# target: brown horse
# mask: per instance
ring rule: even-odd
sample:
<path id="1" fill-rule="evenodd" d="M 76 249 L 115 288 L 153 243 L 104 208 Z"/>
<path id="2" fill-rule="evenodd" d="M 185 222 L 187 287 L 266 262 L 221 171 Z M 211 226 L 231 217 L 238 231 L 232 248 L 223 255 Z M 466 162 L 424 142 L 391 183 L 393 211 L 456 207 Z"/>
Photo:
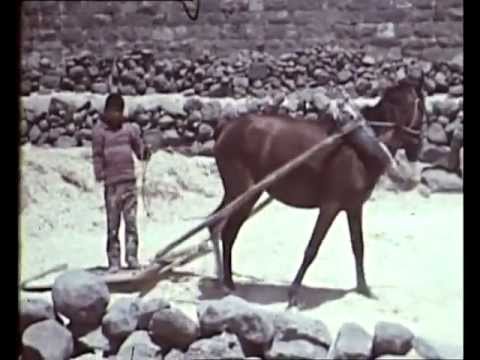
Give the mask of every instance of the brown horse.
<path id="1" fill-rule="evenodd" d="M 305 251 L 302 263 L 288 292 L 289 305 L 295 305 L 298 290 L 307 270 L 313 261 L 326 234 L 339 212 L 346 211 L 356 269 L 357 291 L 366 296 L 372 296 L 366 281 L 363 263 L 364 247 L 362 220 L 363 205 L 368 198 L 387 166 L 366 155 L 364 149 L 355 142 L 349 142 L 348 137 L 321 150 L 298 168 L 267 189 L 270 196 L 287 205 L 300 208 L 319 208 L 320 210 L 310 241 Z M 271 114 L 246 115 L 224 123 L 218 129 L 214 152 L 216 162 L 224 187 L 224 197 L 215 212 L 221 209 L 267 175 L 329 136 L 337 127 L 334 121 L 314 121 Z M 406 147 L 411 159 L 415 158 L 422 120 L 423 99 L 412 86 L 399 85 L 396 89 L 390 89 L 376 106 L 362 111 L 367 120 L 375 119 L 381 141 L 389 148 L 396 149 L 400 147 Z M 231 253 L 234 242 L 240 229 L 261 194 L 260 193 L 238 211 L 234 213 L 224 222 L 210 228 L 214 244 L 221 236 L 223 252 L 223 285 L 234 291 Z M 339 106 L 333 101 L 329 111 L 331 118 L 361 116 L 352 106 Z M 391 103 L 398 98 L 400 103 Z"/>

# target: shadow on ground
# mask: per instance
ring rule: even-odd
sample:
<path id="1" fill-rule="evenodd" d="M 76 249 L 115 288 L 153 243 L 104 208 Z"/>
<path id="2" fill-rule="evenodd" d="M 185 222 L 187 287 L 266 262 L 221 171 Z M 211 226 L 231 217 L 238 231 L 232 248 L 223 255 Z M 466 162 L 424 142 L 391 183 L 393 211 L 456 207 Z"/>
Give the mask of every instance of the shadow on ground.
<path id="1" fill-rule="evenodd" d="M 203 277 L 191 272 L 170 272 L 157 277 L 148 279 L 148 281 L 138 281 L 113 284 L 109 284 L 110 292 L 127 293 L 140 292 L 139 296 L 143 297 L 157 285 L 160 281 L 165 280 L 172 282 L 182 282 L 194 277 L 199 277 L 198 288 L 200 294 L 197 300 L 207 300 L 220 299 L 228 295 L 228 294 L 214 277 Z M 287 304 L 287 296 L 289 285 L 273 284 L 252 281 L 236 281 L 236 289 L 232 294 L 242 298 L 246 301 L 263 305 L 268 305 L 278 303 L 283 303 Z M 308 309 L 315 308 L 329 302 L 340 299 L 354 290 L 350 289 L 324 288 L 322 287 L 318 288 L 302 286 L 299 291 L 298 300 L 300 309 Z M 96 268 L 89 271 L 102 273 L 105 269 Z"/>
<path id="2" fill-rule="evenodd" d="M 236 282 L 236 289 L 232 294 L 242 298 L 247 301 L 263 305 L 268 305 L 276 303 L 287 303 L 287 294 L 289 286 L 285 285 L 262 283 L 245 283 Z M 299 299 L 299 307 L 303 309 L 309 309 L 317 307 L 329 302 L 340 299 L 353 290 L 329 288 L 315 288 L 306 286 L 302 286 L 299 292 L 298 301 Z M 220 299 L 226 296 L 227 294 L 214 278 L 201 278 L 199 284 L 200 295 L 199 299 L 203 300 Z"/>
<path id="3" fill-rule="evenodd" d="M 135 279 L 135 273 L 140 270 L 122 270 L 118 273 L 124 273 L 121 280 L 117 278 L 115 281 L 115 275 L 107 282 L 110 292 L 115 293 L 139 293 L 139 297 L 143 297 L 156 287 L 160 281 L 169 281 L 175 283 L 181 283 L 189 280 L 193 277 L 199 278 L 198 285 L 198 289 L 200 293 L 198 300 L 206 300 L 221 299 L 229 294 L 215 278 L 201 276 L 195 273 L 187 271 L 173 271 L 158 275 L 153 274 L 142 279 Z M 288 303 L 288 291 L 289 285 L 277 284 L 271 284 L 251 279 L 236 282 L 236 289 L 232 294 L 242 298 L 246 301 L 263 305 L 268 305 L 278 303 Z M 305 309 L 315 308 L 329 302 L 339 300 L 354 289 L 318 288 L 303 286 L 299 289 L 298 299 L 299 301 L 298 308 Z M 99 266 L 86 269 L 85 270 L 91 273 L 101 276 L 108 276 L 108 268 Z M 39 292 L 51 290 L 52 284 L 41 286 L 30 286 L 28 291 Z M 130 279 L 127 274 L 133 275 Z"/>

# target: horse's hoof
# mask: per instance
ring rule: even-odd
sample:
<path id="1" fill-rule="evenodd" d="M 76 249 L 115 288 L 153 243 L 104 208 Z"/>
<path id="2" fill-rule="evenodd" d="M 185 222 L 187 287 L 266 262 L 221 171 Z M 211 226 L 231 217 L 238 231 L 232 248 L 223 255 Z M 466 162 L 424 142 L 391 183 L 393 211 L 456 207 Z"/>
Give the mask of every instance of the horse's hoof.
<path id="1" fill-rule="evenodd" d="M 236 288 L 233 282 L 229 282 L 225 283 L 225 281 L 222 286 L 223 289 L 225 293 L 230 294 L 234 292 L 235 292 Z"/>
<path id="2" fill-rule="evenodd" d="M 289 298 L 287 306 L 287 310 L 294 311 L 296 309 L 298 309 L 298 300 L 295 298 Z"/>
<path id="3" fill-rule="evenodd" d="M 294 287 L 296 288 L 293 288 L 289 289 L 288 294 L 288 302 L 287 309 L 297 308 L 299 304 L 298 297 L 298 288 Z"/>
<path id="4" fill-rule="evenodd" d="M 219 273 L 217 270 L 216 275 L 216 279 L 219 283 L 223 283 L 224 279 L 223 272 L 220 271 Z"/>
<path id="5" fill-rule="evenodd" d="M 287 306 L 286 311 L 289 311 L 287 312 L 295 314 L 298 313 L 300 311 L 299 302 L 295 299 L 291 299 L 293 300 L 289 300 Z"/>

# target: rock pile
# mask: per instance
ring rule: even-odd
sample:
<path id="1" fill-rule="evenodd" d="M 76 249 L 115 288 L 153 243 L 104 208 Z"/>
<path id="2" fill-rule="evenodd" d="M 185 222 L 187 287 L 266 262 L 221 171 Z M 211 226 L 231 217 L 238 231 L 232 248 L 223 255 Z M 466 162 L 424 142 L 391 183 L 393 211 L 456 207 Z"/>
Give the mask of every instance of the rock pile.
<path id="1" fill-rule="evenodd" d="M 147 106 L 136 105 L 130 112 L 130 118 L 141 126 L 145 137 L 157 148 L 169 146 L 185 148 L 192 154 L 211 154 L 215 127 L 219 119 L 231 114 L 257 111 L 269 103 L 280 104 L 285 96 L 283 111 L 295 115 L 303 115 L 313 120 L 319 116 L 312 109 L 321 108 L 324 101 L 316 96 L 315 88 L 325 88 L 333 96 L 341 90 L 354 98 L 379 96 L 384 88 L 407 76 L 417 77 L 424 76 L 426 92 L 430 95 L 443 95 L 431 101 L 428 111 L 428 120 L 424 128 L 425 145 L 420 160 L 460 174 L 462 165 L 456 148 L 453 155 L 449 148 L 455 135 L 461 133 L 463 144 L 463 56 L 459 55 L 447 62 L 431 62 L 393 55 L 381 58 L 375 58 L 362 49 L 345 49 L 329 44 L 305 48 L 278 56 L 258 51 L 240 51 L 225 57 L 216 56 L 207 50 L 192 59 L 158 59 L 154 51 L 147 49 L 131 51 L 115 58 L 98 58 L 93 52 L 85 51 L 56 65 L 49 58 L 39 55 L 22 63 L 22 81 L 23 107 L 20 125 L 21 143 L 60 147 L 90 146 L 93 125 L 99 120 L 105 94 L 115 90 L 127 96 L 137 96 L 136 104 L 142 104 L 146 98 L 155 98 L 154 94 L 170 94 L 174 99 L 169 107 L 146 100 Z M 53 91 L 91 92 L 100 96 L 89 96 L 96 101 L 66 101 L 51 95 L 49 106 L 39 109 L 33 93 L 47 94 Z M 225 98 L 242 100 L 225 104 Z M 78 93 L 80 99 L 86 96 Z"/>
<path id="2" fill-rule="evenodd" d="M 262 98 L 228 99 L 217 99 L 197 97 L 186 97 L 180 94 L 158 95 L 147 95 L 139 97 L 126 97 L 129 119 L 140 126 L 144 139 L 153 146 L 154 150 L 171 147 L 192 155 L 211 155 L 214 144 L 214 133 L 219 120 L 237 114 L 255 112 L 273 108 L 280 113 L 288 113 L 294 116 L 304 116 L 308 119 L 316 120 L 325 109 L 330 99 L 319 88 L 300 91 L 286 95 L 279 94 Z M 22 143 L 30 143 L 40 146 L 66 147 L 91 145 L 92 128 L 99 121 L 106 95 L 66 94 L 59 94 L 52 96 L 31 96 L 23 99 L 22 119 L 20 125 Z M 461 176 L 463 164 L 460 160 L 460 151 L 463 146 L 463 100 L 443 95 L 435 95 L 427 99 L 427 120 L 423 128 L 424 142 L 419 161 L 438 167 L 440 172 L 436 171 L 432 172 L 434 180 L 424 179 L 424 183 L 434 191 L 462 191 L 462 182 Z M 365 103 L 365 100 L 357 99 L 358 103 Z M 448 177 L 447 185 L 442 181 Z M 450 173 L 445 176 L 445 169 Z"/>
<path id="3" fill-rule="evenodd" d="M 416 358 L 423 359 L 440 358 L 436 349 L 423 338 L 415 336 L 410 330 L 399 324 L 382 322 L 377 324 L 374 334 L 370 334 L 357 324 L 351 323 L 344 324 L 333 341 L 327 327 L 319 320 L 314 320 L 298 314 L 270 312 L 231 295 L 219 300 L 201 301 L 197 309 L 198 322 L 161 299 L 145 300 L 120 299 L 108 307 L 104 300 L 109 298 L 109 294 L 104 294 L 102 282 L 94 276 L 80 271 L 64 273 L 55 284 L 52 292 L 54 312 L 68 318 L 68 326 L 53 318 L 52 303 L 24 300 L 28 306 L 22 306 L 20 317 L 25 327 L 22 331 L 22 343 L 23 359 L 81 359 L 114 356 L 119 359 L 137 359 L 252 358 L 278 359 L 283 358 L 325 358 L 336 359 L 351 358 L 362 359 L 385 358 Z M 72 330 L 72 323 L 90 324 L 87 334 L 80 334 Z M 65 279 L 72 280 L 66 287 Z M 74 302 L 72 298 L 74 294 L 78 295 Z"/>
<path id="4" fill-rule="evenodd" d="M 311 87 L 321 86 L 330 87 L 342 87 L 353 96 L 377 96 L 381 90 L 389 81 L 401 79 L 408 73 L 418 76 L 420 70 L 426 75 L 426 87 L 429 94 L 438 93 L 448 93 L 455 97 L 463 96 L 463 56 L 458 56 L 447 62 L 430 63 L 400 56 L 391 56 L 387 58 L 375 58 L 362 49 L 346 49 L 327 44 L 306 48 L 276 56 L 264 52 L 243 50 L 226 57 L 217 56 L 207 50 L 197 57 L 189 59 L 159 59 L 153 50 L 147 49 L 131 51 L 117 58 L 97 58 L 96 54 L 85 50 L 76 56 L 64 60 L 62 64 L 54 64 L 50 59 L 40 56 L 22 64 L 22 95 L 28 95 L 33 92 L 46 93 L 59 90 L 81 92 L 90 91 L 101 95 L 116 89 L 125 95 L 140 95 L 158 93 L 181 93 L 211 97 L 231 97 L 238 98 L 247 96 L 262 97 L 274 91 L 286 93 Z"/>

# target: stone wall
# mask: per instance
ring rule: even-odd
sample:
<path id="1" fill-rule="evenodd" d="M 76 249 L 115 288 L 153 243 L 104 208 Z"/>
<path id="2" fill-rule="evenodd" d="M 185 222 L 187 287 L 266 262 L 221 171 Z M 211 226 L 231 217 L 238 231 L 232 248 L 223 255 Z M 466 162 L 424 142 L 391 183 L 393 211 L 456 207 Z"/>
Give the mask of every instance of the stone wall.
<path id="1" fill-rule="evenodd" d="M 56 67 L 48 57 L 41 57 L 38 63 L 26 67 L 22 81 L 24 110 L 21 125 L 22 143 L 29 142 L 40 145 L 49 144 L 58 145 L 58 139 L 63 136 L 71 137 L 66 143 L 72 146 L 88 143 L 90 130 L 102 112 L 105 93 L 116 89 L 129 98 L 129 118 L 140 125 L 143 132 L 157 131 L 167 145 L 188 145 L 212 140 L 213 129 L 227 109 L 219 104 L 227 99 L 236 100 L 234 107 L 244 107 L 243 112 L 258 111 L 267 103 L 286 96 L 288 100 L 283 102 L 284 112 L 316 119 L 315 94 L 322 90 L 332 99 L 347 92 L 352 98 L 367 97 L 378 97 L 386 87 L 405 77 L 407 73 L 412 77 L 424 76 L 424 89 L 428 96 L 441 95 L 443 99 L 430 106 L 425 131 L 426 140 L 434 145 L 449 146 L 455 130 L 463 125 L 463 56 L 456 57 L 454 61 L 422 61 L 412 58 L 405 58 L 377 60 L 364 51 L 353 51 L 331 46 L 316 46 L 277 56 L 260 52 L 238 52 L 226 57 L 216 56 L 208 52 L 196 58 L 156 60 L 150 51 L 125 53 L 114 61 L 98 57 L 90 52 L 84 52 L 68 61 L 65 67 Z M 198 96 L 204 98 L 199 105 L 184 106 L 179 104 L 188 98 L 191 105 Z M 47 95 L 59 90 L 67 92 L 69 96 Z M 53 71 L 62 71 L 63 75 L 55 77 Z M 158 100 L 168 95 L 175 100 Z M 86 90 L 96 95 L 85 95 Z M 306 110 L 305 103 L 313 105 Z"/>
<path id="2" fill-rule="evenodd" d="M 353 358 L 372 359 L 426 359 L 461 358 L 462 349 L 447 349 L 441 344 L 431 342 L 400 323 L 381 321 L 377 322 L 372 333 L 355 323 L 349 322 L 343 324 L 334 336 L 323 321 L 293 312 L 271 311 L 231 294 L 218 300 L 201 300 L 196 307 L 197 316 L 193 319 L 173 304 L 161 298 L 139 299 L 125 297 L 113 302 L 107 285 L 102 278 L 83 271 L 69 271 L 58 276 L 54 283 L 51 298 L 24 297 L 20 305 L 20 316 L 23 359 L 36 358 L 31 354 L 38 354 L 47 359 L 89 359 L 89 351 L 97 353 L 96 359 L 114 358 L 121 360 L 132 359 L 134 352 L 139 358 L 188 359 L 230 358 L 239 359 L 349 359 Z M 68 328 L 55 320 L 56 313 L 69 320 Z M 103 349 L 104 357 L 98 354 Z"/>
<path id="3" fill-rule="evenodd" d="M 200 0 L 200 16 L 195 22 L 188 18 L 179 2 L 171 1 L 141 1 L 137 2 L 95 1 L 24 1 L 22 10 L 23 34 L 22 46 L 24 57 L 39 52 L 59 62 L 69 56 L 88 49 L 101 56 L 136 48 L 147 48 L 153 50 L 162 57 L 175 56 L 192 56 L 204 49 L 224 54 L 238 49 L 253 49 L 261 45 L 270 53 L 291 51 L 301 47 L 332 41 L 343 47 L 364 46 L 371 53 L 412 55 L 432 60 L 448 60 L 463 51 L 463 0 Z"/>
<path id="4" fill-rule="evenodd" d="M 143 135 L 164 146 L 184 146 L 194 153 L 209 153 L 213 143 L 212 135 L 217 121 L 228 110 L 224 100 L 239 100 L 229 104 L 244 111 L 255 111 L 279 96 L 289 98 L 283 104 L 284 112 L 316 119 L 314 93 L 321 87 L 333 97 L 346 92 L 352 97 L 378 97 L 386 87 L 408 75 L 425 77 L 424 90 L 430 96 L 442 95 L 439 101 L 430 101 L 427 122 L 424 126 L 425 143 L 422 160 L 429 163 L 446 163 L 455 132 L 463 132 L 463 3 L 458 0 L 201 0 L 201 11 L 198 21 L 189 20 L 180 3 L 155 1 L 129 2 L 74 2 L 23 2 L 22 76 L 23 114 L 20 124 L 21 143 L 63 147 L 89 145 L 92 127 L 99 118 L 106 92 L 118 91 L 128 98 L 130 119 L 140 125 Z M 310 111 L 306 111 L 303 103 L 311 103 Z M 59 92 L 69 92 L 66 96 L 58 96 Z M 158 97 L 172 95 L 166 100 Z"/>

